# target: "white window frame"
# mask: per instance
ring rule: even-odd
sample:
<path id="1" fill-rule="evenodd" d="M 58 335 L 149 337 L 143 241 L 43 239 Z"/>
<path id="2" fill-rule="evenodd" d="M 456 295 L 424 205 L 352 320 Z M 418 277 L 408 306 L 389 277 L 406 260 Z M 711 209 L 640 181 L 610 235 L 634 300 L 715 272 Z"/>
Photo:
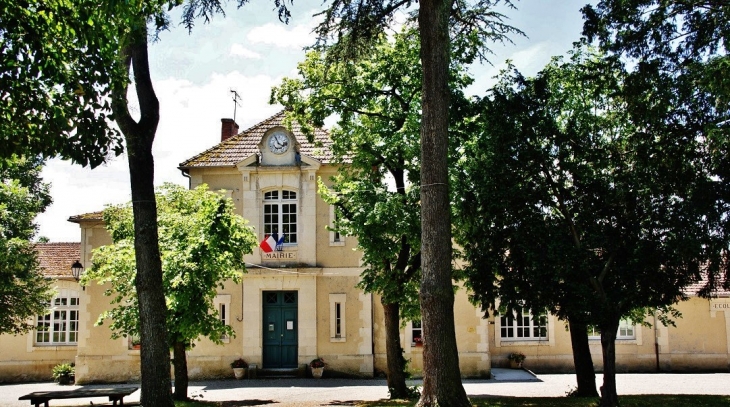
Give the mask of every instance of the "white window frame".
<path id="1" fill-rule="evenodd" d="M 421 345 L 423 345 L 425 339 L 423 335 L 422 320 L 416 321 L 411 321 L 408 326 L 410 331 L 410 341 L 412 347 L 417 347 L 415 338 L 421 338 Z"/>
<path id="2" fill-rule="evenodd" d="M 347 335 L 346 330 L 346 315 L 347 306 L 346 308 L 347 295 L 343 293 L 329 293 L 330 317 L 330 342 L 346 342 Z M 339 308 L 339 315 L 337 312 L 337 308 Z"/>
<path id="3" fill-rule="evenodd" d="M 345 235 L 341 233 L 337 232 L 333 229 L 337 218 L 337 213 L 334 205 L 329 205 L 329 246 L 345 246 Z"/>
<path id="4" fill-rule="evenodd" d="M 526 313 L 521 309 L 511 316 L 504 314 L 499 314 L 499 336 L 500 342 L 529 341 L 545 341 L 549 340 L 550 336 L 549 322 L 548 315 L 544 313 L 534 316 L 529 311 Z M 512 336 L 504 334 L 512 332 Z"/>
<path id="5" fill-rule="evenodd" d="M 616 337 L 616 340 L 637 340 L 637 328 L 635 324 L 629 319 L 620 319 L 619 326 Z M 589 331 L 588 334 L 588 338 L 591 340 L 601 340 L 600 332 L 596 326 L 588 326 Z"/>
<path id="6" fill-rule="evenodd" d="M 54 346 L 63 345 L 76 346 L 78 342 L 79 332 L 79 295 L 78 291 L 66 289 L 61 289 L 48 306 L 48 312 L 42 315 L 36 316 L 36 324 L 34 341 L 36 346 Z M 39 330 L 40 326 L 47 327 L 47 329 Z"/>
<path id="7" fill-rule="evenodd" d="M 218 294 L 214 299 L 213 304 L 218 316 L 224 324 L 230 326 L 231 302 L 231 294 Z M 224 343 L 229 343 L 230 339 L 227 335 L 223 335 L 220 340 Z M 223 314 L 221 311 L 223 308 L 225 311 Z"/>
<path id="8" fill-rule="evenodd" d="M 285 237 L 283 246 L 296 246 L 299 240 L 298 238 L 300 233 L 299 228 L 299 192 L 292 189 L 283 188 L 265 191 L 264 196 L 262 209 L 263 215 L 263 230 L 265 235 L 269 235 L 276 234 L 279 239 L 283 233 Z M 286 215 L 294 216 L 294 222 L 284 222 L 285 215 L 284 212 L 285 209 L 289 210 Z M 266 214 L 267 207 L 276 208 L 276 213 Z M 267 216 L 273 216 L 274 214 L 277 218 L 276 222 L 267 221 Z M 287 226 L 291 227 L 292 224 L 295 228 L 293 233 L 290 228 L 288 233 L 283 232 Z M 276 197 L 270 197 L 272 193 L 276 193 Z M 283 196 L 288 195 L 286 199 Z M 294 197 L 290 198 L 293 193 Z M 292 243 L 292 235 L 294 240 Z M 293 204 L 293 211 L 291 210 Z"/>

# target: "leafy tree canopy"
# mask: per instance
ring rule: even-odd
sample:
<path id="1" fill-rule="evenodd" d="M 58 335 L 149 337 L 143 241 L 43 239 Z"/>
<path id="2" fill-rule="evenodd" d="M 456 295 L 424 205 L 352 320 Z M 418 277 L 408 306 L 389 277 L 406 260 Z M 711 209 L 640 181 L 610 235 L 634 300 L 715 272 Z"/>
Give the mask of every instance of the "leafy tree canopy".
<path id="1" fill-rule="evenodd" d="M 222 324 L 212 304 L 218 290 L 227 280 L 240 281 L 241 272 L 245 270 L 243 255 L 251 252 L 256 243 L 255 235 L 240 216 L 234 214 L 233 203 L 218 194 L 207 191 L 207 185 L 200 186 L 193 191 L 171 184 L 164 184 L 157 193 L 159 212 L 158 218 L 164 289 L 168 311 L 167 320 L 170 346 L 178 342 L 191 343 L 202 335 L 219 344 L 222 336 L 235 334 L 231 328 Z M 94 250 L 93 266 L 84 276 L 84 284 L 96 279 L 101 284 L 110 282 L 111 288 L 104 293 L 112 298 L 113 308 L 100 316 L 98 323 L 110 318 L 114 337 L 139 334 L 139 310 L 137 304 L 135 285 L 136 267 L 133 242 L 134 236 L 131 204 L 108 207 L 104 212 L 104 218 L 114 243 Z"/>
<path id="2" fill-rule="evenodd" d="M 534 78 L 524 78 L 518 71 L 502 73 L 499 84 L 482 101 L 475 126 L 483 126 L 465 146 L 455 182 L 460 191 L 458 236 L 470 265 L 468 271 L 481 303 L 493 305 L 496 294 L 508 301 L 520 299 L 536 310 L 548 307 L 559 316 L 572 309 L 555 303 L 556 296 L 591 299 L 588 310 L 596 319 L 607 305 L 622 317 L 636 307 L 668 305 L 684 297 L 682 287 L 701 278 L 701 267 L 709 262 L 709 271 L 725 267 L 720 256 L 725 243 L 724 219 L 727 208 L 721 199 L 724 188 L 706 165 L 708 140 L 686 127 L 681 141 L 659 128 L 647 128 L 635 121 L 621 95 L 627 74 L 619 61 L 577 48 L 568 63 L 558 57 Z M 569 286 L 584 287 L 576 293 Z"/>
<path id="3" fill-rule="evenodd" d="M 0 157 L 8 158 L 13 155 L 40 155 L 44 157 L 60 156 L 86 166 L 97 167 L 111 154 L 119 155 L 123 149 L 121 133 L 110 123 L 116 119 L 112 113 L 111 98 L 114 83 L 127 80 L 127 74 L 120 62 L 120 42 L 141 17 L 142 22 L 149 20 L 155 28 L 155 34 L 169 26 L 170 20 L 167 12 L 178 6 L 183 6 L 182 23 L 191 31 L 197 18 L 208 22 L 216 13 L 223 14 L 223 2 L 207 0 L 150 0 L 135 2 L 80 0 L 0 0 L 0 119 Z M 286 0 L 274 0 L 281 21 L 288 21 L 289 13 Z M 237 0 L 239 8 L 248 0 Z"/>
<path id="4" fill-rule="evenodd" d="M 336 205 L 339 220 L 335 226 L 340 233 L 356 236 L 367 268 L 363 274 L 362 286 L 366 291 L 382 293 L 387 303 L 399 302 L 406 315 L 418 316 L 417 279 L 419 266 L 420 237 L 419 190 L 412 187 L 418 183 L 420 164 L 419 121 L 421 76 L 418 58 L 418 37 L 413 29 L 394 35 L 393 44 L 383 36 L 371 56 L 354 64 L 341 63 L 328 65 L 325 54 L 313 51 L 299 67 L 300 79 L 284 79 L 282 86 L 272 89 L 272 101 L 284 104 L 291 111 L 289 116 L 299 122 L 322 126 L 326 117 L 336 114 L 340 120 L 331 130 L 335 158 L 341 165 L 329 188 L 320 180 L 320 192 L 329 203 Z"/>
<path id="5" fill-rule="evenodd" d="M 449 117 L 449 68 L 453 33 L 463 33 L 459 37 L 468 38 L 475 47 L 473 55 L 483 55 L 487 42 L 508 40 L 508 35 L 519 31 L 503 23 L 503 16 L 492 9 L 499 1 L 483 0 L 473 4 L 461 1 L 421 0 L 417 11 L 410 16 L 418 21 L 422 75 L 421 159 L 422 283 L 419 291 L 424 335 L 431 338 L 433 345 L 424 347 L 424 385 L 418 407 L 439 405 L 466 406 L 470 404 L 460 380 L 456 340 L 453 328 L 443 329 L 454 326 L 452 281 L 448 175 Z M 336 0 L 324 13 L 324 20 L 315 30 L 318 35 L 318 46 L 327 51 L 328 61 L 353 60 L 363 56 L 374 46 L 382 33 L 389 27 L 396 11 L 406 12 L 412 1 Z M 477 14 L 469 15 L 469 9 L 478 10 Z"/>
<path id="6" fill-rule="evenodd" d="M 33 325 L 28 323 L 29 319 L 43 313 L 53 294 L 49 281 L 45 279 L 38 267 L 37 255 L 31 241 L 36 232 L 35 217 L 44 210 L 51 202 L 47 184 L 43 183 L 40 177 L 42 162 L 39 158 L 30 159 L 13 156 L 9 158 L 0 158 L 0 334 L 6 333 L 19 334 L 32 329 Z"/>
<path id="7" fill-rule="evenodd" d="M 588 5 L 582 9 L 585 19 L 584 34 L 589 41 L 596 41 L 602 50 L 615 55 L 629 58 L 632 64 L 632 77 L 625 86 L 632 91 L 625 94 L 636 116 L 642 115 L 649 126 L 663 125 L 666 132 L 672 128 L 665 125 L 677 117 L 672 111 L 653 111 L 650 107 L 664 104 L 673 106 L 685 116 L 691 115 L 694 122 L 711 142 L 712 160 L 707 164 L 712 166 L 717 175 L 730 185 L 730 126 L 730 81 L 727 74 L 730 63 L 728 48 L 730 37 L 730 10 L 725 2 L 698 0 L 687 1 L 675 0 L 603 0 L 594 6 Z"/>
<path id="8" fill-rule="evenodd" d="M 48 157 L 60 155 L 85 165 L 97 166 L 111 152 L 120 153 L 122 149 L 119 133 L 108 126 L 111 114 L 109 98 L 115 64 L 116 42 L 113 38 L 114 31 L 101 17 L 100 8 L 97 2 L 84 0 L 64 1 L 25 1 L 3 0 L 0 4 L 0 118 L 0 156 L 7 157 L 16 154 L 38 154 Z"/>
<path id="9" fill-rule="evenodd" d="M 724 2 L 709 0 L 602 0 L 596 5 L 587 5 L 582 10 L 585 18 L 584 33 L 591 41 L 595 39 L 608 51 L 623 53 L 630 57 L 640 60 L 663 58 L 667 64 L 682 64 L 689 60 L 700 61 L 712 56 L 727 54 L 730 37 L 730 11 Z"/>
<path id="10" fill-rule="evenodd" d="M 334 0 L 326 10 L 320 13 L 324 18 L 322 22 L 315 30 L 318 40 L 313 48 L 326 51 L 334 62 L 337 58 L 350 60 L 365 56 L 370 52 L 372 47 L 376 47 L 382 34 L 394 26 L 398 13 L 406 17 L 408 24 L 416 23 L 419 10 L 412 7 L 419 3 L 411 0 Z M 473 1 L 458 0 L 450 2 L 449 23 L 451 41 L 462 48 L 455 50 L 454 55 L 467 56 L 485 61 L 492 52 L 488 44 L 511 42 L 509 34 L 524 35 L 522 31 L 508 24 L 506 16 L 495 10 L 499 4 L 511 9 L 515 8 L 511 0 L 479 0 Z"/>
<path id="11" fill-rule="evenodd" d="M 626 81 L 632 78 L 619 60 L 579 48 L 573 51 L 569 62 L 557 57 L 534 78 L 524 78 L 517 70 L 503 72 L 498 83 L 475 111 L 474 136 L 466 143 L 453 181 L 458 191 L 456 236 L 467 262 L 466 273 L 475 298 L 485 308 L 494 307 L 497 296 L 508 312 L 521 305 L 536 312 L 547 309 L 562 318 L 574 318 L 600 327 L 604 349 L 604 384 L 602 405 L 615 405 L 615 389 L 612 348 L 619 320 L 644 307 L 665 308 L 686 297 L 683 288 L 702 279 L 705 272 L 712 277 L 728 268 L 723 256 L 728 244 L 725 224 L 729 208 L 724 202 L 725 186 L 708 165 L 710 140 L 704 136 L 695 116 L 669 103 L 672 97 L 662 97 L 651 109 L 666 109 L 648 123 L 632 111 L 625 95 Z"/>

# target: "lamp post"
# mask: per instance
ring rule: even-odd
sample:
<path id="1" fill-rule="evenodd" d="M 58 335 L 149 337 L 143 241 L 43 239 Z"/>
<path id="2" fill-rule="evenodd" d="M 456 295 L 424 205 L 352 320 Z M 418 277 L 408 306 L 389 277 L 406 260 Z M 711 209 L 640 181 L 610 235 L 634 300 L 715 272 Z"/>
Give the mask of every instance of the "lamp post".
<path id="1" fill-rule="evenodd" d="M 78 282 L 80 279 L 80 277 L 83 272 L 84 268 L 82 264 L 77 260 L 72 264 L 71 268 L 74 279 Z M 82 286 L 82 288 L 85 292 L 85 286 Z"/>

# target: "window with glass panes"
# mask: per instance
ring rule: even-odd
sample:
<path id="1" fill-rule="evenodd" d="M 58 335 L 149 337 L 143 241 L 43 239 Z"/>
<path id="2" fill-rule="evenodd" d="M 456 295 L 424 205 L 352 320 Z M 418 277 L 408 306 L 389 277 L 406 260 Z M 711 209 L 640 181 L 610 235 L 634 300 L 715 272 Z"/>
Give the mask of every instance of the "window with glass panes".
<path id="1" fill-rule="evenodd" d="M 289 190 L 275 190 L 264 193 L 264 233 L 267 235 L 276 235 L 277 240 L 284 236 L 283 244 L 297 244 L 297 193 Z"/>
<path id="2" fill-rule="evenodd" d="M 37 316 L 36 331 L 36 344 L 76 344 L 78 339 L 79 299 L 77 291 L 69 290 L 60 290 L 59 294 L 53 299 L 46 314 Z"/>
<path id="3" fill-rule="evenodd" d="M 411 329 L 412 339 L 412 345 L 418 346 L 423 344 L 423 339 L 422 324 L 420 320 L 412 321 Z"/>
<path id="4" fill-rule="evenodd" d="M 529 311 L 518 309 L 513 314 L 505 314 L 500 317 L 500 336 L 502 340 L 532 340 L 547 339 L 547 314 L 540 314 L 534 317 Z"/>
<path id="5" fill-rule="evenodd" d="M 623 319 L 619 321 L 619 326 L 616 339 L 621 340 L 627 340 L 636 339 L 635 330 L 635 324 L 631 320 L 627 319 Z M 588 335 L 589 339 L 600 339 L 600 331 L 597 326 L 592 325 L 587 326 L 588 331 Z"/>

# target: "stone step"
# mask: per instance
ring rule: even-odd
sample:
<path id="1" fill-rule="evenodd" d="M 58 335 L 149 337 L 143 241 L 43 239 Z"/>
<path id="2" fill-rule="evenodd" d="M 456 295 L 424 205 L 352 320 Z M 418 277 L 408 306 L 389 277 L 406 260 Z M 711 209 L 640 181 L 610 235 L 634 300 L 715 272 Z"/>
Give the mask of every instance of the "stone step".
<path id="1" fill-rule="evenodd" d="M 305 377 L 306 368 L 303 364 L 302 367 L 296 368 L 261 368 L 257 369 L 256 374 L 256 378 L 301 378 Z"/>

